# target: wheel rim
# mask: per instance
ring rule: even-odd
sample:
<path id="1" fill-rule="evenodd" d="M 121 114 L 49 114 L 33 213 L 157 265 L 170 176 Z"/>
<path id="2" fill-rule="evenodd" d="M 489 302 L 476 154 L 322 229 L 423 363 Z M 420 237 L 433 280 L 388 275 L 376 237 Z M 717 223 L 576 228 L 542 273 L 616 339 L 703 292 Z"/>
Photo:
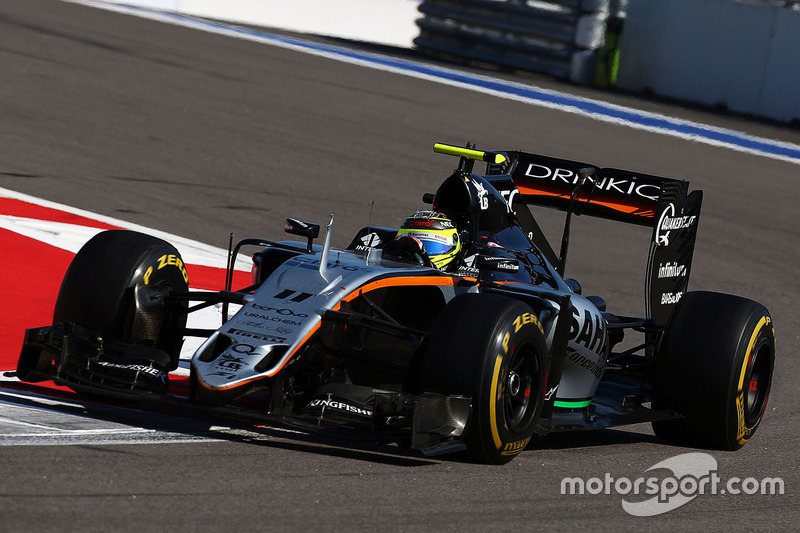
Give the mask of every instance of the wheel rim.
<path id="1" fill-rule="evenodd" d="M 748 424 L 751 424 L 759 418 L 764 410 L 770 385 L 771 365 L 769 354 L 770 347 L 765 341 L 753 353 L 753 363 L 744 384 L 745 389 L 745 413 L 747 418 Z"/>
<path id="2" fill-rule="evenodd" d="M 506 423 L 511 431 L 518 433 L 523 433 L 528 429 L 538 401 L 536 386 L 538 374 L 534 350 L 533 346 L 521 346 L 514 352 L 506 376 L 503 393 L 503 404 Z"/>

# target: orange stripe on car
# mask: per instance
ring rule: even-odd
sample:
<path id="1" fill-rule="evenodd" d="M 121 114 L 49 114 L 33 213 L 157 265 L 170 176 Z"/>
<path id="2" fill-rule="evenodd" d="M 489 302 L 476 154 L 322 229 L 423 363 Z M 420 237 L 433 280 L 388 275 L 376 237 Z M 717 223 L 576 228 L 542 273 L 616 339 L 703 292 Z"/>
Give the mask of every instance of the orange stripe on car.
<path id="1" fill-rule="evenodd" d="M 421 276 L 391 277 L 370 282 L 358 288 L 343 298 L 332 310 L 339 310 L 342 301 L 349 302 L 364 293 L 386 287 L 407 286 L 458 286 L 465 278 L 444 276 Z M 301 347 L 305 346 L 308 340 L 317 332 L 321 324 L 321 320 L 306 334 L 293 351 L 284 356 L 283 364 L 269 373 L 256 376 L 250 379 L 227 386 L 210 388 L 198 380 L 203 387 L 212 390 L 227 390 L 239 387 L 260 379 L 276 375 L 292 358 Z"/>
<path id="2" fill-rule="evenodd" d="M 446 276 L 409 276 L 407 277 L 392 277 L 381 279 L 365 284 L 344 297 L 341 301 L 349 302 L 364 293 L 387 287 L 412 286 L 458 286 L 465 278 Z M 338 304 L 334 309 L 338 308 L 340 304 Z"/>
<path id="3" fill-rule="evenodd" d="M 655 218 L 655 209 L 651 206 L 637 202 L 629 202 L 615 201 L 605 196 L 596 195 L 591 198 L 581 198 L 579 194 L 576 198 L 576 202 L 587 204 L 593 204 L 603 206 L 619 212 L 630 214 L 646 218 Z M 532 188 L 518 185 L 518 189 L 523 196 L 546 196 L 560 198 L 566 200 L 570 200 L 570 194 L 555 190 L 551 191 L 544 188 Z"/>

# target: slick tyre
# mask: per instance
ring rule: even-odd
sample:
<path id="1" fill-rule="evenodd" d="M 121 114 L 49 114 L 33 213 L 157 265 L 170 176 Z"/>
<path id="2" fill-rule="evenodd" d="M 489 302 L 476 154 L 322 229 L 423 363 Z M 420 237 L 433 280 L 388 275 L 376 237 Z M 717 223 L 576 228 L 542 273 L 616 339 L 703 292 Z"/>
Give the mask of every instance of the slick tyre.
<path id="1" fill-rule="evenodd" d="M 510 298 L 489 294 L 466 294 L 457 297 L 447 304 L 435 321 L 425 343 L 417 374 L 420 391 L 472 397 L 472 410 L 465 434 L 468 457 L 474 461 L 492 464 L 508 463 L 524 449 L 532 436 L 542 406 L 547 368 L 546 363 L 547 352 L 545 339 L 537 318 L 526 304 Z"/>
<path id="2" fill-rule="evenodd" d="M 655 358 L 653 408 L 677 413 L 685 417 L 654 422 L 653 429 L 658 437 L 669 443 L 726 450 L 736 450 L 746 444 L 756 431 L 765 411 L 770 391 L 775 358 L 775 340 L 772 319 L 766 308 L 756 302 L 735 296 L 709 292 L 690 292 L 684 296 L 673 312 Z"/>
<path id="3" fill-rule="evenodd" d="M 122 230 L 111 230 L 99 233 L 84 245 L 73 259 L 62 283 L 54 310 L 53 323 L 66 322 L 75 323 L 105 338 L 149 345 L 165 351 L 170 356 L 169 371 L 177 367 L 187 315 L 187 303 L 169 302 L 168 296 L 172 293 L 188 291 L 188 274 L 179 253 L 172 245 L 160 239 L 137 232 Z"/>

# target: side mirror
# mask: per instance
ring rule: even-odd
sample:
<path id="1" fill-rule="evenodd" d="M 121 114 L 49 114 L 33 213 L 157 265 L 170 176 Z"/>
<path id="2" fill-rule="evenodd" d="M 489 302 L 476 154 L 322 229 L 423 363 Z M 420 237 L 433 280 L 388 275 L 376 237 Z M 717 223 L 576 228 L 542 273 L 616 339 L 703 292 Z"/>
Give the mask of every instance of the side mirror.
<path id="1" fill-rule="evenodd" d="M 319 236 L 320 229 L 320 225 L 306 222 L 291 218 L 286 218 L 284 225 L 284 231 L 287 233 L 308 238 L 307 251 L 311 253 L 313 240 Z"/>
<path id="2" fill-rule="evenodd" d="M 572 292 L 575 294 L 580 295 L 582 294 L 582 287 L 580 283 L 576 279 L 572 278 L 567 278 L 563 280 L 570 290 Z"/>
<path id="3" fill-rule="evenodd" d="M 602 297 L 598 296 L 587 296 L 586 299 L 592 303 L 599 311 L 604 312 L 606 311 L 606 305 L 607 305 L 605 301 Z"/>

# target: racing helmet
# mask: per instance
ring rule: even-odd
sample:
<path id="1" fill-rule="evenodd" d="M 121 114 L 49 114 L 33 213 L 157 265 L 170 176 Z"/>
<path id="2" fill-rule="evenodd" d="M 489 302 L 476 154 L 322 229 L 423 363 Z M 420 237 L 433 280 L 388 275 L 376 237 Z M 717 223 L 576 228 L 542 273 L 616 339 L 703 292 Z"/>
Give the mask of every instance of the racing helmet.
<path id="1" fill-rule="evenodd" d="M 428 257 L 435 268 L 442 269 L 448 266 L 456 257 L 462 248 L 458 231 L 453 222 L 442 214 L 434 211 L 419 211 L 404 221 L 397 233 L 396 239 L 407 237 L 415 239 L 423 246 Z"/>

